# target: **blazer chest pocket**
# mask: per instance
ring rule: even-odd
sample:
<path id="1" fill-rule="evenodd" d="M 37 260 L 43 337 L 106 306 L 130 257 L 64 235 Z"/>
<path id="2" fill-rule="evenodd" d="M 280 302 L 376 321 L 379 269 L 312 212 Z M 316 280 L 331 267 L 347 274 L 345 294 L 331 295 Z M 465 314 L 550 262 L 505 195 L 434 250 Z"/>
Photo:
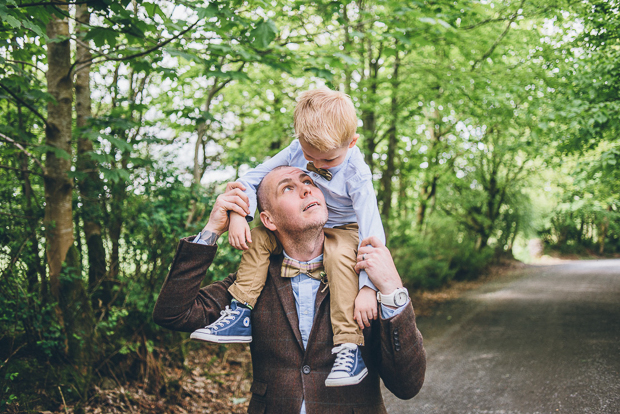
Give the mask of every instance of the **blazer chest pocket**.
<path id="1" fill-rule="evenodd" d="M 267 391 L 268 384 L 264 382 L 254 380 L 250 390 L 252 394 L 251 400 L 248 409 L 248 414 L 263 414 L 266 409 L 266 402 L 264 397 Z"/>

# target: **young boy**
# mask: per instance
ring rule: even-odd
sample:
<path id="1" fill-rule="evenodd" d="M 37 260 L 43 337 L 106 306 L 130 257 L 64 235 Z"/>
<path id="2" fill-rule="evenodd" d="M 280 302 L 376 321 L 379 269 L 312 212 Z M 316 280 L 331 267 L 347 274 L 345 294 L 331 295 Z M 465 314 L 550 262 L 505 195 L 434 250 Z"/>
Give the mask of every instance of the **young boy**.
<path id="1" fill-rule="evenodd" d="M 255 212 L 257 205 L 256 190 L 263 177 L 276 166 L 286 165 L 308 170 L 315 183 L 323 192 L 329 212 L 329 217 L 325 227 L 324 260 L 324 272 L 321 265 L 301 263 L 287 257 L 284 261 L 282 276 L 287 277 L 289 263 L 304 268 L 304 274 L 329 284 L 331 317 L 334 334 L 334 353 L 338 353 L 334 366 L 326 381 L 327 386 L 355 385 L 368 374 L 357 346 L 365 344 L 361 329 L 368 320 L 376 317 L 376 289 L 363 270 L 358 277 L 354 270 L 359 241 L 370 236 L 376 236 L 385 244 L 385 238 L 372 183 L 372 174 L 356 144 L 359 137 L 356 133 L 357 118 L 353 104 L 348 96 L 342 93 L 323 88 L 302 93 L 294 112 L 294 126 L 297 139 L 274 157 L 250 171 L 238 181 L 244 185 L 250 201 L 249 210 Z M 219 343 L 251 342 L 250 311 L 256 303 L 267 277 L 270 255 L 282 253 L 274 234 L 261 225 L 250 231 L 246 218 L 230 212 L 229 241 L 232 246 L 244 250 L 236 281 L 228 290 L 233 298 L 230 310 L 214 323 L 193 333 L 190 338 Z"/>

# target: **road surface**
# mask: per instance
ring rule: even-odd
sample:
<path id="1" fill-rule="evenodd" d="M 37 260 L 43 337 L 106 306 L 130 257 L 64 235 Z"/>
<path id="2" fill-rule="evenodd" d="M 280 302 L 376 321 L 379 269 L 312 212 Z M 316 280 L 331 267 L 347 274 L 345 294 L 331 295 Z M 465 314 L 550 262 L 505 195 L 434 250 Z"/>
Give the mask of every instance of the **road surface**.
<path id="1" fill-rule="evenodd" d="M 425 338 L 428 365 L 425 383 L 419 395 L 412 400 L 402 402 L 388 392 L 384 392 L 388 413 L 499 413 L 506 414 L 529 413 L 620 413 L 620 260 L 593 260 L 589 261 L 572 261 L 550 266 L 529 267 L 520 277 L 507 281 L 491 283 L 467 294 L 463 299 L 443 306 L 435 316 L 419 319 L 419 327 Z"/>

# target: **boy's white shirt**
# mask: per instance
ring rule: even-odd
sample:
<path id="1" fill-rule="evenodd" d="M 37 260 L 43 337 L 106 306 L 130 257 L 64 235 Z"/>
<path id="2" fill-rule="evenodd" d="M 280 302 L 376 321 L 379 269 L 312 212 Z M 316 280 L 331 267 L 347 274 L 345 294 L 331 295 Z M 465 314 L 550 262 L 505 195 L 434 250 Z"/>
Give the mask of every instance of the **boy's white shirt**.
<path id="1" fill-rule="evenodd" d="M 360 243 L 365 237 L 375 236 L 385 244 L 385 235 L 372 182 L 372 174 L 359 148 L 355 146 L 348 150 L 344 162 L 338 166 L 328 169 L 332 174 L 332 180 L 328 181 L 317 173 L 309 172 L 315 183 L 323 192 L 329 212 L 329 216 L 325 227 L 333 227 L 356 222 L 359 227 L 359 237 Z M 299 168 L 305 171 L 308 163 L 303 154 L 299 141 L 295 139 L 288 147 L 281 151 L 265 162 L 250 170 L 242 177 L 238 181 L 246 187 L 246 193 L 250 202 L 249 209 L 253 215 L 257 208 L 256 189 L 263 177 L 275 167 L 286 165 Z M 361 271 L 359 279 L 359 287 L 368 286 L 376 290 L 365 271 Z M 248 220 L 252 220 L 253 216 L 248 216 Z"/>

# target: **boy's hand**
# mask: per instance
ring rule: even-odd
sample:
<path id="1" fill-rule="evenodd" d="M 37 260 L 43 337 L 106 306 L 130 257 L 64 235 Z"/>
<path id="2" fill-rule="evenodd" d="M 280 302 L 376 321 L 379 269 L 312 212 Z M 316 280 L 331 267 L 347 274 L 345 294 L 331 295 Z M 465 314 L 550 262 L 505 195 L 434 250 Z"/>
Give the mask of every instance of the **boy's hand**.
<path id="1" fill-rule="evenodd" d="M 246 243 L 246 239 L 250 243 L 252 242 L 250 228 L 244 216 L 242 216 L 232 211 L 230 213 L 230 222 L 228 240 L 229 238 L 229 244 L 235 248 L 241 250 L 248 250 L 249 248 Z"/>
<path id="2" fill-rule="evenodd" d="M 354 318 L 357 322 L 361 330 L 364 326 L 369 327 L 370 325 L 370 320 L 377 319 L 377 305 L 376 292 L 368 286 L 364 286 L 359 292 L 355 301 Z"/>

